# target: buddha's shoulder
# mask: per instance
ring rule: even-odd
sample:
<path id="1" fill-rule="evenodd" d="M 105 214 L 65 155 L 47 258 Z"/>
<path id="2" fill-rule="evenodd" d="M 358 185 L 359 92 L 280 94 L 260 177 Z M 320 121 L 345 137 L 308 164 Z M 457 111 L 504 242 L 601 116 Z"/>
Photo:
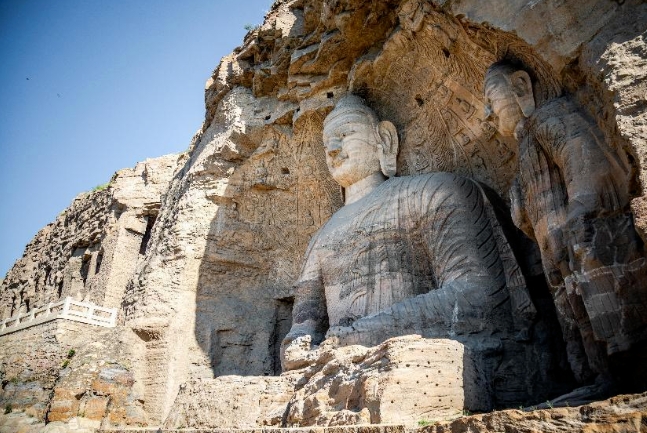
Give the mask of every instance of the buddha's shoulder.
<path id="1" fill-rule="evenodd" d="M 550 100 L 538 107 L 530 116 L 526 122 L 527 129 L 532 130 L 539 131 L 544 134 L 553 132 L 556 133 L 561 133 L 564 128 L 572 121 L 580 122 L 583 116 L 580 110 L 576 106 L 570 97 L 561 97 Z"/>

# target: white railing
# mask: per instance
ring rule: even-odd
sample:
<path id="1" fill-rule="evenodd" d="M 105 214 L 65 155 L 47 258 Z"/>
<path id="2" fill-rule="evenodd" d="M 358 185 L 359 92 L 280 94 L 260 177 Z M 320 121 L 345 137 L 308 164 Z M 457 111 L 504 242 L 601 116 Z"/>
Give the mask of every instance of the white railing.
<path id="1" fill-rule="evenodd" d="M 50 303 L 43 307 L 31 310 L 30 312 L 11 317 L 0 322 L 0 335 L 11 333 L 23 329 L 60 318 L 95 325 L 106 327 L 112 327 L 116 326 L 117 309 L 113 308 L 106 308 L 90 303 L 77 301 L 70 297 L 66 297 L 62 302 Z"/>

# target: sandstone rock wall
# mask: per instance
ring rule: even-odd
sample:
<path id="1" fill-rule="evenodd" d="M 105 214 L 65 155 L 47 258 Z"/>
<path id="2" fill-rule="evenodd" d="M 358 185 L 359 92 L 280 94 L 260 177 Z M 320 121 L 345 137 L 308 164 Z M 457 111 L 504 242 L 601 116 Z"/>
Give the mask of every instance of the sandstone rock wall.
<path id="1" fill-rule="evenodd" d="M 119 308 L 127 285 L 139 261 L 144 257 L 163 194 L 176 169 L 178 155 L 168 155 L 139 163 L 136 167 L 116 172 L 107 189 L 79 195 L 57 219 L 39 232 L 27 247 L 23 256 L 9 272 L 2 283 L 0 311 L 2 319 L 40 307 L 68 296 L 111 308 Z M 73 421 L 78 425 L 93 428 L 103 425 L 145 425 L 149 422 L 142 408 L 143 397 L 135 397 L 132 388 L 136 381 L 141 382 L 125 364 L 137 361 L 138 339 L 125 344 L 123 331 L 102 328 L 61 319 L 0 336 L 0 352 L 2 387 L 0 398 L 4 408 L 31 418 L 16 420 L 18 424 L 44 421 L 66 425 Z M 18 428 L 7 423 L 7 431 Z"/>
<path id="2" fill-rule="evenodd" d="M 82 325 L 72 322 L 58 320 L 27 329 L 22 332 L 5 335 L 0 338 L 3 350 L 0 360 L 0 374 L 2 378 L 2 393 L 0 402 L 5 411 L 8 405 L 14 410 L 23 410 L 27 414 L 39 419 L 44 419 L 46 414 L 50 396 L 70 349 L 74 347 L 73 343 Z"/>
<path id="3" fill-rule="evenodd" d="M 64 366 L 60 373 L 50 399 L 46 419 L 48 423 L 68 423 L 74 419 L 85 421 L 86 425 L 93 424 L 95 428 L 102 426 L 106 427 L 127 426 L 144 426 L 148 424 L 148 418 L 143 407 L 143 391 L 140 380 L 134 371 L 134 364 L 141 362 L 135 336 L 129 330 L 91 329 L 86 328 L 80 331 L 86 338 L 77 338 L 74 354 Z M 87 332 L 92 332 L 94 339 L 87 339 Z"/>
<path id="4" fill-rule="evenodd" d="M 36 430 L 43 427 L 42 422 L 65 425 L 73 421 L 90 428 L 104 426 L 147 425 L 148 419 L 143 409 L 141 391 L 132 370 L 132 364 L 137 362 L 137 345 L 128 339 L 135 338 L 131 331 L 123 332 L 61 319 L 52 321 L 0 337 L 0 378 L 2 385 L 0 400 L 4 415 L 21 415 L 18 425 L 34 424 Z M 0 432 L 16 432 L 19 428 L 6 417 L 0 420 Z"/>
<path id="5" fill-rule="evenodd" d="M 227 374 L 271 375 L 280 373 L 279 348 L 282 337 L 287 333 L 291 319 L 290 287 L 296 277 L 302 256 L 311 235 L 341 203 L 340 189 L 333 185 L 326 170 L 323 154 L 317 152 L 321 134 L 311 134 L 312 127 L 321 131 L 322 115 L 315 113 L 301 120 L 301 129 L 294 131 L 283 125 L 265 125 L 265 118 L 286 108 L 274 99 L 256 100 L 249 89 L 237 88 L 221 101 L 223 110 L 209 128 L 197 137 L 191 158 L 172 185 L 153 233 L 151 248 L 125 298 L 126 324 L 136 330 L 146 343 L 151 361 L 144 367 L 148 372 L 150 396 L 147 403 L 168 409 L 180 384 L 190 377 L 210 377 Z"/>
<path id="6" fill-rule="evenodd" d="M 88 290 L 95 279 L 97 263 L 100 269 L 105 252 L 100 251 L 99 240 L 112 215 L 110 208 L 110 190 L 92 192 L 87 196 L 77 197 L 69 208 L 57 217 L 56 221 L 42 229 L 27 246 L 24 254 L 8 273 L 3 282 L 2 293 L 3 319 L 55 301 L 67 295 L 83 298 L 90 296 L 85 286 L 87 282 Z M 78 230 L 73 226 L 79 220 Z"/>
<path id="7" fill-rule="evenodd" d="M 294 381 L 287 377 L 259 377 L 223 376 L 216 379 L 205 379 L 191 380 L 183 384 L 171 412 L 164 423 L 168 429 L 199 426 L 203 428 L 221 429 L 226 428 L 254 428 L 261 425 L 280 426 L 284 420 L 286 409 L 294 390 Z"/>
<path id="8" fill-rule="evenodd" d="M 159 208 L 161 196 L 165 191 L 176 167 L 177 155 L 170 155 L 140 162 L 134 169 L 126 169 L 116 172 L 107 189 L 81 194 L 51 223 L 39 232 L 27 246 L 23 255 L 5 277 L 0 288 L 0 319 L 29 311 L 68 296 L 113 308 L 120 306 L 124 291 L 139 258 L 144 253 L 152 225 Z"/>

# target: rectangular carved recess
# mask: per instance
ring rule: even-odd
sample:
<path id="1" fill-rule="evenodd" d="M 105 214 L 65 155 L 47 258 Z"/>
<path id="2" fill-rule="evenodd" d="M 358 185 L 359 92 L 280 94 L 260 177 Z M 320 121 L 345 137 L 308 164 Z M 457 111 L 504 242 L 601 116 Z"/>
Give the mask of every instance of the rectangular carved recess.
<path id="1" fill-rule="evenodd" d="M 85 254 L 83 257 L 80 270 L 80 274 L 84 285 L 85 285 L 89 274 L 90 268 L 90 263 L 91 257 L 89 254 Z"/>
<path id="2" fill-rule="evenodd" d="M 155 223 L 157 216 L 155 215 L 149 215 L 147 218 L 147 224 L 146 228 L 140 247 L 139 254 L 145 254 L 149 243 L 153 227 Z"/>
<path id="3" fill-rule="evenodd" d="M 282 370 L 281 368 L 280 353 L 281 343 L 289 331 L 292 325 L 292 313 L 294 301 L 294 298 L 290 297 L 291 298 L 275 299 L 275 306 L 274 325 L 270 342 L 270 356 L 272 356 L 272 374 L 276 376 L 280 375 Z"/>

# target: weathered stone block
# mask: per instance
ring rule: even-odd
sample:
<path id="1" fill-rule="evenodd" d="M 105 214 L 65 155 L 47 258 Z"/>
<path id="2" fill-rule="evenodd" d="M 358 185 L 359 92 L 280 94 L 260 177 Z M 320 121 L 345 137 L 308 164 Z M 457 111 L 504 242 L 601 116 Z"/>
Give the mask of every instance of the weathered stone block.
<path id="1" fill-rule="evenodd" d="M 215 379 L 194 380 L 183 384 L 168 417 L 164 424 L 168 428 L 177 428 L 181 426 L 197 428 L 251 428 L 269 423 L 280 425 L 286 407 L 292 395 L 294 387 L 292 377 L 257 377 L 223 376 Z"/>

